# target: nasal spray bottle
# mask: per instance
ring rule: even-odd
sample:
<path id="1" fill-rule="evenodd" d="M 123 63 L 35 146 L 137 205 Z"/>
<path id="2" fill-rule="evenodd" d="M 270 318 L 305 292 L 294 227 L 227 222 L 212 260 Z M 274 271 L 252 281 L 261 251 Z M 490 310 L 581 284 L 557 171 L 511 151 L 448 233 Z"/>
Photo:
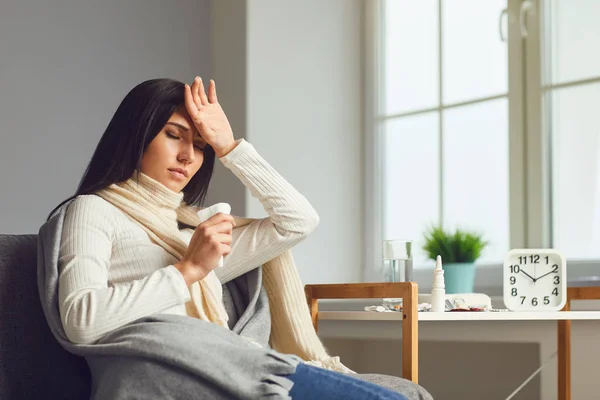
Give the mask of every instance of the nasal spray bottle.
<path id="1" fill-rule="evenodd" d="M 197 212 L 197 214 L 200 219 L 200 223 L 204 222 L 210 218 L 214 215 L 218 213 L 230 214 L 231 210 L 231 206 L 227 203 L 218 203 L 203 209 Z M 223 257 L 221 257 L 217 266 L 219 267 L 223 267 Z"/>
<path id="2" fill-rule="evenodd" d="M 433 281 L 431 297 L 431 312 L 445 312 L 445 291 L 444 272 L 442 268 L 442 260 L 440 255 L 438 255 L 436 261 L 436 265 L 433 274 Z"/>

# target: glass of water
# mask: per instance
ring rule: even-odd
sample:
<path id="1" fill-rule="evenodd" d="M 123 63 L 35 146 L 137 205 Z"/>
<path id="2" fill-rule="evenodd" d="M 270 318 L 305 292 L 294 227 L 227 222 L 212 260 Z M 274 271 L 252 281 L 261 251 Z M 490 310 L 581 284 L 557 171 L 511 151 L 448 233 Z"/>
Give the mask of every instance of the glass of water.
<path id="1" fill-rule="evenodd" d="M 409 282 L 413 280 L 413 267 L 412 244 L 412 240 L 401 240 L 396 239 L 392 240 L 383 240 L 383 273 L 385 282 Z M 382 299 L 385 306 L 397 308 L 401 303 L 401 299 L 389 298 Z"/>

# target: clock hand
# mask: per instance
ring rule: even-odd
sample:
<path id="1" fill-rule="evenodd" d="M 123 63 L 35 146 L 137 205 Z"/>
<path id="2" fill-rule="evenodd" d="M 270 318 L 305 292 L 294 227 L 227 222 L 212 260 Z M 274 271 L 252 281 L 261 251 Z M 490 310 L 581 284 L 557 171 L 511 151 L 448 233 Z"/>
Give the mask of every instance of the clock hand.
<path id="1" fill-rule="evenodd" d="M 541 279 L 541 278 L 546 276 L 554 272 L 552 271 L 549 272 L 537 278 L 538 280 Z"/>
<path id="2" fill-rule="evenodd" d="M 525 273 L 524 269 L 520 268 L 520 272 L 524 273 L 527 276 L 534 282 L 536 282 L 537 279 L 533 277 L 526 272 Z"/>

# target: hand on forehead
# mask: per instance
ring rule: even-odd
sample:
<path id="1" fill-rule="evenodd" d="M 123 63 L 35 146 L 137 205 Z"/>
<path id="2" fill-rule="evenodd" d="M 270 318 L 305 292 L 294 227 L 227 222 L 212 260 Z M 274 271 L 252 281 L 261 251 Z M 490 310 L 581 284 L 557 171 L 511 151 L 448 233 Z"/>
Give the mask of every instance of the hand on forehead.
<path id="1" fill-rule="evenodd" d="M 193 141 L 205 145 L 206 143 L 198 131 L 193 123 L 189 114 L 185 108 L 178 108 L 173 114 L 167 123 L 169 125 L 176 127 L 182 134 L 187 135 L 192 135 Z"/>

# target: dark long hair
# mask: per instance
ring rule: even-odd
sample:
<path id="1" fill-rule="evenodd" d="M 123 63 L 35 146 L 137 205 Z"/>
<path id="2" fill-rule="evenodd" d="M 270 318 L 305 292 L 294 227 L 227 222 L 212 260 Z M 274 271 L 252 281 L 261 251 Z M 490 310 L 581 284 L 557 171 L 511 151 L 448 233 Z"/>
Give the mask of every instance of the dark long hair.
<path id="1" fill-rule="evenodd" d="M 101 138 L 74 195 L 63 201 L 49 214 L 48 218 L 65 203 L 79 195 L 92 194 L 109 186 L 114 183 L 124 182 L 132 176 L 135 170 L 139 169 L 143 154 L 149 144 L 158 134 L 175 111 L 184 105 L 184 83 L 170 79 L 153 79 L 141 83 L 135 87 L 125 96 L 112 118 Z M 214 149 L 207 145 L 204 150 L 204 160 L 200 169 L 192 178 L 183 190 L 186 204 L 201 206 L 205 198 L 213 172 L 215 157 Z"/>

